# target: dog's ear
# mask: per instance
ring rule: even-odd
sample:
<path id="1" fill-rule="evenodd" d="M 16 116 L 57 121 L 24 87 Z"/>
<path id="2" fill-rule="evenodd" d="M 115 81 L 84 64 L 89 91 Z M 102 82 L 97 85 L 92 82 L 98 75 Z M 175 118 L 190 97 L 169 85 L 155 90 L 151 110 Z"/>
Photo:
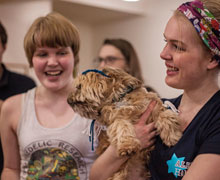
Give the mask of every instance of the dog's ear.
<path id="1" fill-rule="evenodd" d="M 109 97 L 110 100 L 111 98 L 113 102 L 116 102 L 123 98 L 126 94 L 142 86 L 143 86 L 142 82 L 136 78 L 132 76 L 124 71 L 120 69 L 110 68 L 104 68 L 103 71 L 109 78 L 110 81 L 111 79 L 111 93 Z"/>
<path id="2" fill-rule="evenodd" d="M 90 74 L 90 75 L 96 77 L 92 80 L 96 82 L 97 83 L 93 83 L 95 84 L 95 88 L 101 99 L 103 99 L 103 101 L 106 101 L 107 99 L 110 95 L 112 91 L 112 88 L 114 83 L 114 79 L 104 72 L 103 73 L 105 74 L 97 73 L 93 73 L 95 72 L 91 73 Z"/>
<path id="3" fill-rule="evenodd" d="M 132 76 L 123 70 L 121 69 L 112 68 L 108 67 L 109 68 L 104 68 L 103 71 L 105 74 L 109 76 L 111 80 L 116 82 L 114 83 L 119 83 L 125 87 L 129 87 L 135 89 L 140 87 L 143 86 L 143 83 L 138 79 Z"/>
<path id="4" fill-rule="evenodd" d="M 123 82 L 122 83 L 126 85 L 124 86 L 131 87 L 132 89 L 136 89 L 144 85 L 143 84 L 139 79 L 138 79 L 134 77 L 129 74 L 125 73 L 128 75 L 126 77 L 124 74 L 123 78 Z"/>

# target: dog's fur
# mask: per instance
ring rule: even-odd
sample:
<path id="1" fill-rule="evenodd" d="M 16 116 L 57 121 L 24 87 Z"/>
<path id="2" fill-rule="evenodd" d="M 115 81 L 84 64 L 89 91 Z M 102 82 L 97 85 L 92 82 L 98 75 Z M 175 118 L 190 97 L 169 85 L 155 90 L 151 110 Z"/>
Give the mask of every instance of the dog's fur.
<path id="1" fill-rule="evenodd" d="M 164 144 L 171 146 L 177 143 L 181 135 L 180 127 L 177 114 L 163 106 L 162 102 L 156 93 L 147 92 L 142 83 L 142 82 L 128 74 L 122 70 L 110 68 L 104 68 L 102 72 L 108 76 L 95 72 L 88 72 L 77 77 L 74 83 L 74 89 L 68 98 L 68 103 L 70 104 L 74 111 L 84 117 L 97 120 L 98 122 L 107 127 L 107 131 L 102 131 L 99 137 L 99 144 L 96 152 L 100 155 L 110 144 L 116 145 L 118 156 L 129 156 L 128 160 L 124 164 L 118 172 L 113 175 L 114 176 L 108 179 L 123 180 L 134 179 L 132 180 L 147 179 L 149 176 L 149 171 L 147 168 L 147 161 L 148 163 L 151 149 L 141 149 L 140 141 L 136 137 L 133 124 L 137 123 L 143 113 L 146 109 L 149 103 L 153 100 L 157 102 L 156 106 L 148 119 L 147 123 L 155 122 L 155 126 Z"/>

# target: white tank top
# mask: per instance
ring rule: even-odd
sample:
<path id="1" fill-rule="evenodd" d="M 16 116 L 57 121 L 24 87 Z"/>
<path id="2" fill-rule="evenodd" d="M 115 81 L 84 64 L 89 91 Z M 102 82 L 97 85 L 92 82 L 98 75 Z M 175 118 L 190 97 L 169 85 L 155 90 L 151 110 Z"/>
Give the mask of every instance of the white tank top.
<path id="1" fill-rule="evenodd" d="M 20 180 L 42 180 L 49 179 L 47 180 L 76 179 L 85 180 L 89 179 L 89 170 L 96 157 L 95 151 L 92 150 L 91 146 L 91 142 L 89 142 L 88 129 L 89 131 L 92 121 L 89 119 L 83 118 L 79 115 L 75 113 L 73 119 L 66 126 L 59 128 L 46 128 L 40 125 L 37 119 L 34 102 L 35 92 L 35 88 L 23 95 L 22 115 L 18 125 L 17 131 L 21 161 L 21 169 Z M 97 148 L 97 141 L 94 141 L 94 147 Z"/>

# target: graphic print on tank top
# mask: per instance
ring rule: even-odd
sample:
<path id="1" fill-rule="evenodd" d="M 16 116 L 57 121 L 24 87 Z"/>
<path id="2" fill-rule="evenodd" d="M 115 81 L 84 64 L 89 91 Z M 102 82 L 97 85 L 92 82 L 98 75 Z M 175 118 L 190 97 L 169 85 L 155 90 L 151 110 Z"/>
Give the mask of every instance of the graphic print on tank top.
<path id="1" fill-rule="evenodd" d="M 66 142 L 58 140 L 43 140 L 41 141 L 37 141 L 29 145 L 25 149 L 25 155 L 30 157 L 28 164 L 25 165 L 27 170 L 27 175 L 26 179 L 29 180 L 58 180 L 86 180 L 87 178 L 87 171 L 85 162 L 80 152 L 72 145 Z"/>

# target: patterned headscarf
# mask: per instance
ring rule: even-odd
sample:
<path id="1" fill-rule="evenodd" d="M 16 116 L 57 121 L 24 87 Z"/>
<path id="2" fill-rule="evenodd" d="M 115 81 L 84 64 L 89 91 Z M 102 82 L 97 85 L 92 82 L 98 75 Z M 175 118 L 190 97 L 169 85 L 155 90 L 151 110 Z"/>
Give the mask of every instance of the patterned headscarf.
<path id="1" fill-rule="evenodd" d="M 183 3 L 178 9 L 180 11 L 188 18 L 193 25 L 196 30 L 199 34 L 201 38 L 208 48 L 215 54 L 214 57 L 217 61 L 220 66 L 220 24 L 217 20 L 209 11 L 203 4 L 202 2 L 198 0 L 193 0 L 195 1 Z"/>

